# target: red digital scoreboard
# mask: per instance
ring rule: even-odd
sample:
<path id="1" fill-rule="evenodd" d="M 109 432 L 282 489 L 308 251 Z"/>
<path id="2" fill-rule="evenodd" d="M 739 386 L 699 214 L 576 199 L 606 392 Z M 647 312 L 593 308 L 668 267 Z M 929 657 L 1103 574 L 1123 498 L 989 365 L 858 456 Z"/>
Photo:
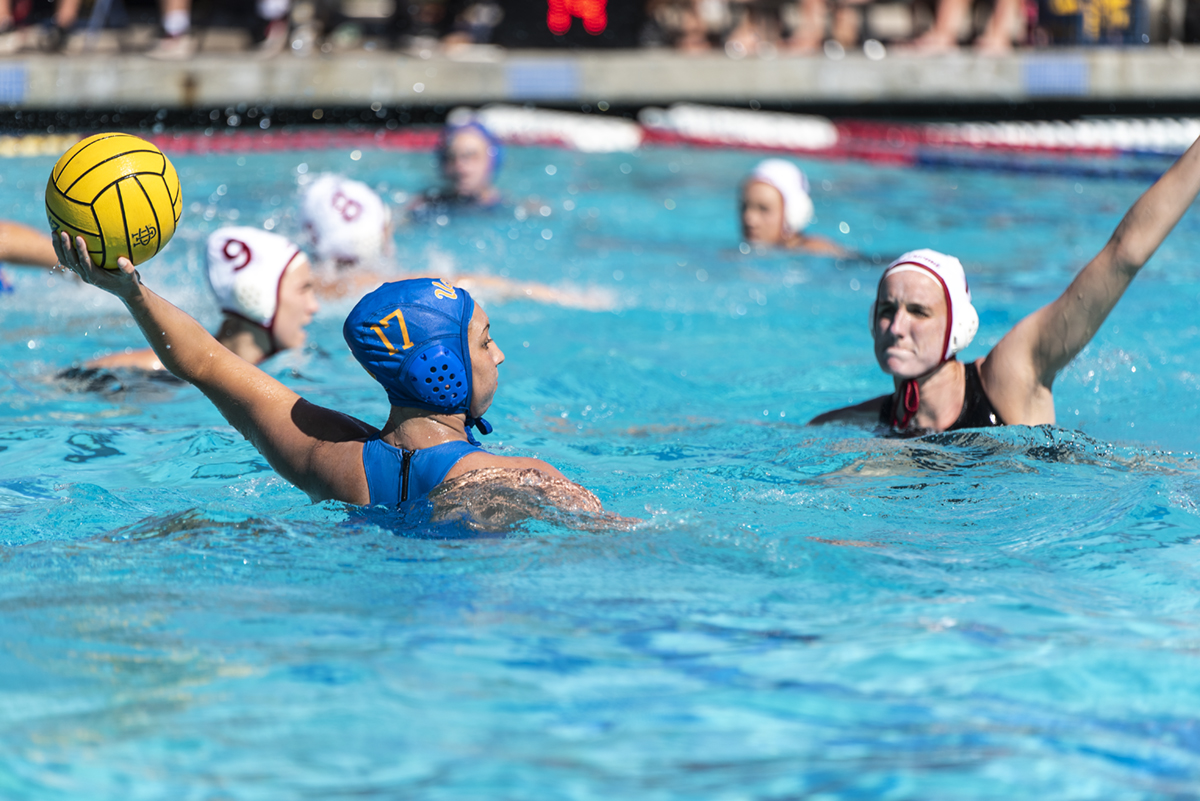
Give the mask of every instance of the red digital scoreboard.
<path id="1" fill-rule="evenodd" d="M 581 20 L 584 30 L 591 35 L 598 35 L 606 30 L 608 23 L 607 7 L 609 0 L 549 0 L 546 20 L 549 31 L 555 35 L 565 35 L 571 28 L 573 19 Z"/>

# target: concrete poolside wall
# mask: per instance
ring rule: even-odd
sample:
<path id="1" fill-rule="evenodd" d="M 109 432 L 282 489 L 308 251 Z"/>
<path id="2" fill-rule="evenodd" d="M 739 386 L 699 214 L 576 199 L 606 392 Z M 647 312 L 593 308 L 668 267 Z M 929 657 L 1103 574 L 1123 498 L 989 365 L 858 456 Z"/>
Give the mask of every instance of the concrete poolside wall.
<path id="1" fill-rule="evenodd" d="M 734 61 L 724 55 L 684 56 L 664 50 L 589 52 L 483 50 L 452 57 L 362 51 L 333 56 L 255 58 L 250 54 L 203 55 L 183 62 L 156 61 L 140 55 L 21 56 L 0 60 L 0 106 L 9 109 L 157 108 L 192 109 L 242 103 L 298 108 L 327 106 L 418 105 L 501 102 L 581 103 L 635 106 L 683 101 L 721 103 L 921 103 L 938 102 L 983 103 L 1045 101 L 1200 101 L 1200 47 L 1168 47 L 1062 49 L 1022 52 L 1003 58 L 979 57 L 968 51 L 935 57 L 893 53 L 878 61 L 853 52 L 836 61 L 823 55 Z"/>

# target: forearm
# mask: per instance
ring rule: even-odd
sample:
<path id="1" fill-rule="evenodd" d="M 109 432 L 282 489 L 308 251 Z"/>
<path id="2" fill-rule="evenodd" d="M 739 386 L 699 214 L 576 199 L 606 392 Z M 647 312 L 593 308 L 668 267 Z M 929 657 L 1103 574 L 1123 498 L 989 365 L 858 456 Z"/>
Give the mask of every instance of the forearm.
<path id="1" fill-rule="evenodd" d="M 164 369 L 161 362 L 153 351 L 148 349 L 142 349 L 137 351 L 116 353 L 86 362 L 84 366 L 88 368 L 111 369 L 118 368 L 129 368 L 150 371 L 156 371 Z"/>
<path id="2" fill-rule="evenodd" d="M 992 353 L 1012 351 L 1004 354 L 1012 364 L 1030 364 L 1040 383 L 1049 388 L 1054 377 L 1091 339 L 1143 266 L 1187 210 L 1200 190 L 1200 143 L 1199 139 L 1129 210 L 1101 252 L 1079 273 L 1065 292 L 1054 302 L 1019 323 Z"/>
<path id="3" fill-rule="evenodd" d="M 0 261 L 21 265 L 49 268 L 53 267 L 59 262 L 50 236 L 22 224 L 4 221 L 0 221 Z"/>
<path id="4" fill-rule="evenodd" d="M 142 285 L 132 263 L 123 257 L 118 260 L 119 270 L 97 269 L 91 262 L 85 241 L 78 237 L 73 244 L 65 233 L 54 241 L 58 255 L 65 266 L 86 282 L 113 294 L 123 302 L 165 368 L 199 388 L 229 422 L 259 450 L 282 476 L 316 498 L 332 497 L 362 503 L 366 486 L 361 464 L 361 433 L 375 431 L 354 418 L 308 404 L 289 388 L 220 345 L 198 322 Z"/>
<path id="5" fill-rule="evenodd" d="M 264 433 L 272 430 L 273 412 L 293 404 L 300 398 L 294 392 L 228 350 L 192 317 L 138 282 L 134 289 L 120 296 L 164 368 L 179 378 L 197 387 L 217 408 L 228 421 L 262 451 Z"/>
<path id="6" fill-rule="evenodd" d="M 1200 140 L 1196 141 L 1155 184 L 1132 206 L 1114 232 L 1106 247 L 1114 267 L 1128 273 L 1135 274 L 1150 258 L 1188 209 L 1200 191 Z"/>
<path id="7" fill-rule="evenodd" d="M 294 393 L 228 351 L 194 319 L 138 282 L 136 289 L 121 298 L 164 367 L 173 374 L 197 387 L 213 404 L 226 420 L 246 438 L 285 479 L 312 495 L 309 444 L 306 440 L 291 440 L 278 429 L 287 429 L 290 421 L 279 420 L 278 411 L 302 401 Z"/>
<path id="8" fill-rule="evenodd" d="M 134 291 L 121 298 L 164 368 L 180 378 L 204 390 L 218 351 L 225 350 L 196 320 L 143 285 L 138 281 Z"/>

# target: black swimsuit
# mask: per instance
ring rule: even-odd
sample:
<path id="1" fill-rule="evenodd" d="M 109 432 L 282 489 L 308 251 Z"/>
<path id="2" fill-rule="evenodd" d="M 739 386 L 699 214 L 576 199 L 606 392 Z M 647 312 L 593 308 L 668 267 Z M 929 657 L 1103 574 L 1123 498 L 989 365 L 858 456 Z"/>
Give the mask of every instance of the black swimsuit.
<path id="1" fill-rule="evenodd" d="M 977 366 L 973 362 L 964 364 L 965 390 L 963 408 L 957 420 L 946 431 L 952 431 L 969 428 L 980 428 L 1006 425 L 992 405 L 985 392 L 979 377 Z M 879 416 L 881 424 L 892 427 L 894 419 L 895 394 L 884 397 Z"/>

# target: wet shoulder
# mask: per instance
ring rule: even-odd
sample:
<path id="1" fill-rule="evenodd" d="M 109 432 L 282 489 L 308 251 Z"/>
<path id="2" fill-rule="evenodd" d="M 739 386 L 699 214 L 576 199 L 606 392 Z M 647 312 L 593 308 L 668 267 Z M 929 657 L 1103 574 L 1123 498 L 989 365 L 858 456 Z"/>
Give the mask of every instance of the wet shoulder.
<path id="1" fill-rule="evenodd" d="M 565 478 L 548 474 L 535 468 L 483 467 L 447 479 L 428 495 L 432 508 L 431 519 L 435 521 L 459 520 L 475 528 L 494 530 L 508 530 L 527 520 L 551 520 L 576 528 L 609 528 L 630 526 L 634 521 L 605 513 L 598 498 L 587 489 Z"/>
<path id="2" fill-rule="evenodd" d="M 828 423 L 846 423 L 868 425 L 873 425 L 879 422 L 881 411 L 887 401 L 891 398 L 891 394 L 886 394 L 857 404 L 823 413 L 810 420 L 809 425 L 820 425 Z"/>

